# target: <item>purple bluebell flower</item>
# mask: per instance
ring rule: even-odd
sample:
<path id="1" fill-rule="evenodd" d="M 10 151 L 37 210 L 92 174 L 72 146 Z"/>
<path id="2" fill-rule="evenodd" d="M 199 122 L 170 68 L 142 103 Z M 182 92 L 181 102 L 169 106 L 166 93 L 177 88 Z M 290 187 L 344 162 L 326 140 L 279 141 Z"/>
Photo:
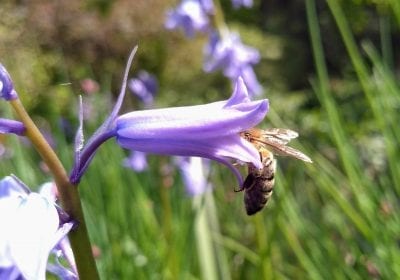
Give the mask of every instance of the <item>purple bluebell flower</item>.
<path id="1" fill-rule="evenodd" d="M 261 87 L 256 78 L 252 66 L 260 61 L 260 55 L 257 49 L 245 45 L 240 41 L 240 36 L 236 33 L 226 31 L 221 36 L 216 33 L 211 34 L 209 43 L 205 48 L 205 60 L 203 68 L 205 72 L 210 72 L 218 70 L 222 70 L 225 76 L 235 82 L 238 77 L 242 77 L 251 94 L 253 95 L 257 95 L 261 93 Z"/>
<path id="2" fill-rule="evenodd" d="M 195 196 L 203 193 L 207 190 L 212 188 L 208 181 L 207 178 L 209 171 L 209 161 L 206 160 L 199 157 L 179 157 L 175 161 L 179 168 L 181 172 L 182 177 L 187 193 L 191 196 Z"/>
<path id="3" fill-rule="evenodd" d="M 25 133 L 26 128 L 25 127 L 23 123 L 18 121 L 0 118 L 0 134 L 15 134 L 19 136 L 23 136 Z"/>
<path id="4" fill-rule="evenodd" d="M 129 80 L 128 83 L 128 87 L 132 92 L 134 94 L 142 101 L 146 108 L 152 107 L 154 102 L 154 97 L 158 90 L 158 85 L 157 80 L 154 75 L 152 75 L 145 71 L 140 71 L 137 77 Z"/>
<path id="5" fill-rule="evenodd" d="M 119 146 L 135 151 L 157 154 L 184 156 L 193 156 L 202 157 L 217 161 L 227 166 L 233 171 L 241 185 L 243 178 L 230 160 L 251 163 L 257 167 L 262 167 L 257 150 L 252 144 L 241 137 L 240 133 L 259 124 L 263 119 L 268 111 L 268 100 L 251 101 L 245 84 L 242 78 L 238 78 L 234 91 L 230 99 L 203 105 L 136 111 L 118 116 L 119 111 L 124 97 L 127 81 L 128 70 L 136 50 L 136 47 L 132 52 L 128 61 L 120 94 L 112 112 L 102 125 L 89 140 L 87 144 L 83 147 L 82 122 L 77 133 L 75 148 L 75 163 L 70 175 L 70 179 L 73 184 L 78 183 L 98 148 L 109 139 L 115 137 Z"/>
<path id="6" fill-rule="evenodd" d="M 13 275 L 17 279 L 45 279 L 46 268 L 48 257 L 52 249 L 63 239 L 73 226 L 73 222 L 65 222 L 61 220 L 59 215 L 60 209 L 56 207 L 54 203 L 40 194 L 31 192 L 19 179 L 14 176 L 8 176 L 0 181 L 0 223 L 2 226 L 0 233 L 0 279 L 7 279 L 2 277 Z"/>
<path id="7" fill-rule="evenodd" d="M 167 18 L 164 26 L 168 29 L 176 29 L 180 27 L 184 30 L 185 34 L 189 37 L 193 37 L 196 31 L 205 31 L 208 29 L 209 21 L 208 17 L 206 13 L 203 9 L 199 1 L 195 0 L 183 0 L 178 6 L 175 10 L 171 10 L 167 12 Z"/>
<path id="8" fill-rule="evenodd" d="M 17 93 L 14 88 L 13 83 L 9 74 L 5 67 L 0 63 L 0 98 L 2 98 L 8 101 L 10 100 L 17 99 L 18 97 Z"/>
<path id="9" fill-rule="evenodd" d="M 207 158 L 220 162 L 230 167 L 240 181 L 243 179 L 228 159 L 232 159 L 250 163 L 261 168 L 261 164 L 257 150 L 252 144 L 240 137 L 239 133 L 256 125 L 262 121 L 268 110 L 268 100 L 253 101 L 249 99 L 248 92 L 243 80 L 239 78 L 232 96 L 229 100 L 194 106 L 147 110 L 131 112 L 117 117 L 115 131 L 117 143 L 124 148 L 132 150 L 158 154 L 186 156 L 195 156 Z"/>
<path id="10" fill-rule="evenodd" d="M 132 151 L 129 157 L 125 158 L 123 162 L 123 165 L 126 167 L 133 169 L 133 170 L 138 172 L 142 172 L 148 169 L 148 165 L 146 153 L 145 153 L 138 151 Z"/>
<path id="11" fill-rule="evenodd" d="M 253 6 L 253 0 L 232 0 L 233 7 L 236 9 L 237 9 L 243 6 L 244 7 L 249 8 Z"/>

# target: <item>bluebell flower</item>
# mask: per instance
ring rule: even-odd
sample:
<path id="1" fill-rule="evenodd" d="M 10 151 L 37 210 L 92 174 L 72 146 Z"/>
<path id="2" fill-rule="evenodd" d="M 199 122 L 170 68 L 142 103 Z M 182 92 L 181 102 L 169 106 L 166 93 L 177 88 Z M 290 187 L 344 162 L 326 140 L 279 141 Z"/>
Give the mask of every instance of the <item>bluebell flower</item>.
<path id="1" fill-rule="evenodd" d="M 206 190 L 211 189 L 211 185 L 208 181 L 207 178 L 209 171 L 209 161 L 198 157 L 178 157 L 175 162 L 178 166 L 181 172 L 181 175 L 187 192 L 190 196 L 194 196 L 199 195 L 205 192 Z"/>
<path id="2" fill-rule="evenodd" d="M 117 116 L 119 112 L 124 96 L 126 87 L 128 71 L 135 52 L 135 48 L 128 61 L 120 94 L 112 112 L 102 125 L 89 140 L 87 144 L 83 145 L 82 123 L 78 130 L 76 140 L 75 164 L 71 172 L 70 179 L 73 184 L 78 183 L 93 157 L 99 146 L 110 138 L 116 138 L 118 145 L 129 150 L 155 154 L 183 156 L 194 156 L 206 158 L 225 164 L 233 171 L 241 186 L 242 180 L 241 175 L 233 165 L 232 160 L 252 164 L 260 169 L 262 166 L 257 149 L 249 142 L 241 137 L 240 133 L 258 125 L 264 119 L 269 107 L 267 99 L 251 101 L 245 84 L 242 78 L 238 78 L 233 94 L 228 100 L 201 105 L 136 111 Z"/>
<path id="3" fill-rule="evenodd" d="M 253 0 L 232 0 L 233 7 L 236 9 L 237 9 L 243 6 L 244 7 L 249 8 L 253 6 Z"/>
<path id="4" fill-rule="evenodd" d="M 171 10 L 167 12 L 167 18 L 164 26 L 168 29 L 173 29 L 182 28 L 184 31 L 186 36 L 193 37 L 196 31 L 205 31 L 208 29 L 209 23 L 208 15 L 207 15 L 199 1 L 195 0 L 183 0 L 178 6 L 175 10 Z M 204 3 L 209 6 L 209 3 Z"/>
<path id="5" fill-rule="evenodd" d="M 216 33 L 211 34 L 210 37 L 209 43 L 205 48 L 205 54 L 204 71 L 209 72 L 218 70 L 222 70 L 225 76 L 236 82 L 237 77 L 242 77 L 251 94 L 257 95 L 261 92 L 261 88 L 255 76 L 253 71 L 252 66 L 256 64 L 260 61 L 260 55 L 257 49 L 245 45 L 240 41 L 240 36 L 236 33 L 225 31 L 222 36 Z"/>
<path id="6" fill-rule="evenodd" d="M 64 221 L 59 214 L 61 210 L 52 201 L 38 193 L 33 193 L 18 179 L 14 176 L 8 176 L 0 181 L 0 223 L 2 228 L 0 232 L 0 279 L 33 279 L 45 279 L 46 268 L 48 257 L 52 249 L 63 239 L 73 226 L 73 223 Z M 4 278 L 13 276 L 15 278 Z"/>
<path id="7" fill-rule="evenodd" d="M 0 118 L 0 134 L 15 134 L 19 136 L 23 136 L 25 133 L 26 129 L 23 123 L 18 121 Z"/>
<path id="8" fill-rule="evenodd" d="M 137 78 L 133 78 L 128 81 L 128 87 L 132 92 L 134 94 L 142 101 L 146 108 L 152 107 L 154 102 L 154 97 L 158 90 L 158 85 L 157 80 L 154 75 L 152 75 L 145 71 L 140 71 Z"/>

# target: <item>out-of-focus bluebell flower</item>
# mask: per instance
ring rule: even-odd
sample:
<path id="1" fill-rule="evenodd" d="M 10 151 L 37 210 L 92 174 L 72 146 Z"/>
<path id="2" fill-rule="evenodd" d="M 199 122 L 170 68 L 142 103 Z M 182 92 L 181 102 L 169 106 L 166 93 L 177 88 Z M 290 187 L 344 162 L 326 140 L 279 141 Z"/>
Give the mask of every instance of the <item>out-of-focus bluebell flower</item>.
<path id="1" fill-rule="evenodd" d="M 167 18 L 164 26 L 168 29 L 173 29 L 182 28 L 188 37 L 193 37 L 196 31 L 205 31 L 208 29 L 209 21 L 208 17 L 202 6 L 198 0 L 183 0 L 178 6 L 175 10 L 171 10 L 167 12 Z M 209 3 L 204 3 L 209 5 Z"/>
<path id="2" fill-rule="evenodd" d="M 186 156 L 197 156 L 211 159 L 227 165 L 237 175 L 238 181 L 243 179 L 228 159 L 233 159 L 254 164 L 256 166 L 261 168 L 261 164 L 257 150 L 252 144 L 240 137 L 239 133 L 256 125 L 262 121 L 268 110 L 268 100 L 250 101 L 243 79 L 239 78 L 232 96 L 229 100 L 194 106 L 147 110 L 131 112 L 117 117 L 115 132 L 117 142 L 120 146 L 132 150 L 158 154 Z"/>
<path id="3" fill-rule="evenodd" d="M 204 11 L 208 14 L 213 14 L 214 12 L 214 5 L 213 0 L 199 0 L 200 4 Z"/>
<path id="4" fill-rule="evenodd" d="M 128 87 L 132 92 L 134 94 L 142 101 L 146 108 L 152 107 L 154 102 L 154 97 L 158 90 L 158 85 L 157 80 L 154 75 L 152 75 L 145 71 L 140 71 L 137 78 L 133 78 L 128 81 Z"/>
<path id="5" fill-rule="evenodd" d="M 147 160 L 146 153 L 145 153 L 138 151 L 132 151 L 129 157 L 125 158 L 123 162 L 123 165 L 126 167 L 133 169 L 133 170 L 138 172 L 142 172 L 148 169 L 148 165 Z"/>
<path id="6" fill-rule="evenodd" d="M 11 134 L 9 133 L 15 134 L 21 136 L 23 136 L 25 133 L 26 128 L 25 127 L 23 123 L 18 121 L 0 118 L 0 134 Z"/>
<path id="7" fill-rule="evenodd" d="M 261 87 L 256 78 L 252 66 L 260 61 L 260 55 L 257 49 L 245 45 L 240 41 L 240 36 L 236 33 L 226 31 L 222 36 L 216 33 L 211 34 L 209 43 L 205 48 L 205 54 L 204 71 L 209 72 L 218 70 L 222 70 L 225 76 L 234 81 L 240 76 L 242 77 L 251 94 L 254 95 L 258 95 L 261 91 Z"/>
<path id="8" fill-rule="evenodd" d="M 209 168 L 209 163 L 210 162 L 198 157 L 180 157 L 176 159 L 176 163 L 180 169 L 184 185 L 185 185 L 187 193 L 192 196 L 195 196 L 204 193 L 206 190 L 211 189 L 211 185 L 209 183 L 207 179 Z"/>
<path id="9" fill-rule="evenodd" d="M 243 6 L 244 7 L 249 8 L 253 6 L 253 0 L 232 0 L 233 7 L 236 9 L 237 9 Z"/>
<path id="10" fill-rule="evenodd" d="M 8 101 L 10 100 L 17 99 L 18 97 L 17 93 L 14 88 L 13 83 L 9 74 L 5 67 L 0 63 L 0 98 L 3 98 Z"/>
<path id="11" fill-rule="evenodd" d="M 56 207 L 52 201 L 38 193 L 33 193 L 18 179 L 14 176 L 8 176 L 0 181 L 0 223 L 2 227 L 0 234 L 0 279 L 9 279 L 4 277 L 12 275 L 16 277 L 10 279 L 45 279 L 46 268 L 48 257 L 52 249 L 63 239 L 73 226 L 73 222 L 66 222 L 59 217 L 60 209 Z"/>

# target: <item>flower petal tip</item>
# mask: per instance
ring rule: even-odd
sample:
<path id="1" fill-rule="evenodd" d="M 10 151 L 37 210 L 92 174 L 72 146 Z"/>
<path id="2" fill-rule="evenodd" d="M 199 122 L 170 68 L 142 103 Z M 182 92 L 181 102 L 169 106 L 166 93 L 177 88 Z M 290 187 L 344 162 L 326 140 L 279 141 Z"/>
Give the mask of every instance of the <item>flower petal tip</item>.
<path id="1" fill-rule="evenodd" d="M 0 98 L 3 98 L 8 101 L 11 100 L 18 98 L 17 92 L 14 89 L 13 83 L 11 78 L 8 72 L 4 66 L 0 63 Z"/>

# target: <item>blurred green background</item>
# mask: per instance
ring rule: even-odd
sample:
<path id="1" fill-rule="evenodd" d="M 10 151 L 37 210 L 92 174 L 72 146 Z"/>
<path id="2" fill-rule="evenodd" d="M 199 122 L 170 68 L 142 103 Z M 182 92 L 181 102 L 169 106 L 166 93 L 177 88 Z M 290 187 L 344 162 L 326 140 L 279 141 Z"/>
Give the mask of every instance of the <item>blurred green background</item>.
<path id="1" fill-rule="evenodd" d="M 254 1 L 254 8 L 234 10 L 229 0 L 223 0 L 222 5 L 228 26 L 240 33 L 243 41 L 259 50 L 262 58 L 255 70 L 272 107 L 261 127 L 282 127 L 294 129 L 301 135 L 292 145 L 308 154 L 315 162 L 311 165 L 284 157 L 279 160 L 274 194 L 264 211 L 252 217 L 245 216 L 242 193 L 234 193 L 237 183 L 225 167 L 213 164 L 209 180 L 214 186 L 213 192 L 194 198 L 187 195 L 177 170 L 165 167 L 172 163 L 169 157 L 149 156 L 150 170 L 138 174 L 121 166 L 122 161 L 128 153 L 116 147 L 112 140 L 101 147 L 83 179 L 80 186 L 91 239 L 96 249 L 98 267 L 103 279 L 395 279 L 400 277 L 400 129 L 400 90 L 399 86 L 400 54 L 400 1 L 394 0 L 313 1 L 288 0 Z M 18 1 L 2 0 L 0 6 L 0 60 L 7 67 L 23 102 L 40 128 L 53 135 L 56 150 L 67 168 L 71 169 L 73 152 L 72 137 L 77 124 L 78 95 L 84 94 L 80 82 L 88 77 L 98 82 L 100 87 L 97 93 L 83 96 L 84 103 L 95 107 L 92 117 L 85 121 L 85 133 L 88 138 L 110 110 L 114 98 L 119 91 L 124 67 L 130 50 L 135 44 L 140 45 L 129 77 L 144 69 L 156 75 L 160 84 L 155 107 L 199 104 L 225 99 L 231 95 L 231 83 L 220 73 L 207 74 L 202 71 L 203 47 L 208 38 L 200 35 L 190 41 L 179 32 L 167 32 L 163 26 L 166 10 L 176 5 L 176 1 L 146 0 L 100 0 Z M 11 136 L 1 136 L 0 142 L 5 148 L 0 159 L 0 175 L 16 174 L 29 185 L 36 186 L 50 179 L 38 156 L 26 142 Z M 141 104 L 128 93 L 122 111 L 141 109 Z M 3 101 L 0 105 L 0 117 L 12 117 L 12 111 Z M 73 124 L 69 133 L 61 126 L 63 119 Z"/>

